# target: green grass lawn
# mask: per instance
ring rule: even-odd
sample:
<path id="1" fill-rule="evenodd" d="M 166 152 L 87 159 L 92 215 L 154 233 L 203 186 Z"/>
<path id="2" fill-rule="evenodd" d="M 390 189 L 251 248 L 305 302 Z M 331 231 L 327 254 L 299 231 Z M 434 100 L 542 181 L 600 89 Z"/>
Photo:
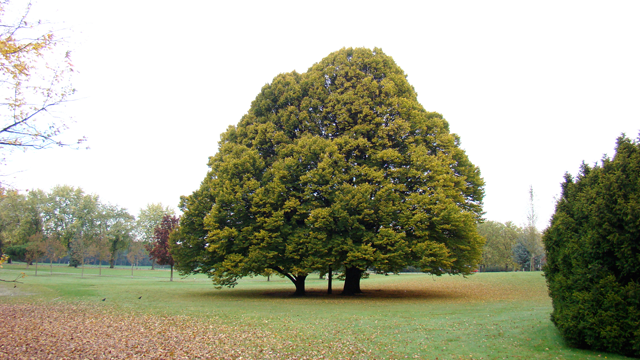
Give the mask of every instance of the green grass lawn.
<path id="1" fill-rule="evenodd" d="M 515 358 L 529 359 L 623 359 L 623 356 L 568 348 L 549 319 L 551 305 L 542 273 L 480 273 L 466 278 L 450 276 L 432 277 L 424 274 L 374 275 L 362 281 L 363 294 L 351 297 L 339 296 L 342 282 L 334 281 L 334 295 L 326 295 L 326 282 L 311 274 L 307 281 L 308 296 L 292 297 L 294 287 L 288 280 L 276 277 L 268 281 L 263 277 L 242 279 L 236 288 L 217 290 L 205 276 L 175 277 L 174 282 L 169 282 L 169 270 L 135 270 L 132 278 L 130 268 L 102 269 L 102 276 L 97 276 L 98 268 L 86 267 L 82 278 L 80 269 L 54 266 L 52 276 L 47 266 L 39 266 L 38 276 L 34 276 L 34 266 L 25 271 L 23 264 L 6 265 L 0 271 L 0 279 L 13 279 L 23 270 L 27 275 L 15 289 L 13 283 L 0 282 L 0 304 L 39 304 L 44 305 L 78 303 L 90 309 L 103 309 L 133 317 L 140 316 L 183 317 L 243 331 L 256 331 L 271 336 L 269 341 L 284 344 L 288 356 L 293 358 L 326 352 L 326 358 L 352 358 L 491 359 Z M 257 342 L 252 346 L 264 346 Z"/>

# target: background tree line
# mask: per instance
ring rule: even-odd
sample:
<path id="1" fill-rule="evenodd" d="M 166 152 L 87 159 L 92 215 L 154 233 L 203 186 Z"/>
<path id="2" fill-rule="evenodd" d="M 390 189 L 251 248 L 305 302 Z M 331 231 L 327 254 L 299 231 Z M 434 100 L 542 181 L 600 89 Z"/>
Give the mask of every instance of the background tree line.
<path id="1" fill-rule="evenodd" d="M 524 226 L 520 227 L 509 221 L 505 223 L 493 221 L 487 221 L 478 225 L 478 233 L 486 239 L 479 271 L 508 271 L 519 270 L 530 271 L 541 270 L 546 261 L 541 233 L 535 226 L 537 218 L 534 206 L 534 194 L 531 187 L 529 193 L 530 207 L 527 216 L 527 222 Z"/>
<path id="2" fill-rule="evenodd" d="M 155 248 L 155 230 L 161 223 L 164 216 L 175 217 L 173 210 L 160 204 L 150 204 L 140 211 L 137 218 L 129 213 L 127 209 L 102 201 L 97 195 L 87 194 L 80 188 L 64 185 L 54 187 L 49 193 L 39 189 L 21 193 L 12 189 L 0 188 L 0 252 L 9 256 L 9 260 L 24 261 L 29 264 L 40 262 L 46 259 L 50 264 L 62 259 L 71 266 L 82 266 L 88 261 L 113 268 L 120 255 L 120 263 L 147 265 L 153 265 L 148 253 Z"/>

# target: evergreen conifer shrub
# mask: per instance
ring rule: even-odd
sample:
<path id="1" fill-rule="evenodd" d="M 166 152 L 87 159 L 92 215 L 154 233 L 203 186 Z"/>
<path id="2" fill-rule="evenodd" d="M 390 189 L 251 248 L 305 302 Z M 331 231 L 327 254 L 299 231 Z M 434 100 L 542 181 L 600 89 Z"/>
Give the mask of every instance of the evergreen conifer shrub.
<path id="1" fill-rule="evenodd" d="M 632 141 L 623 135 L 618 139 L 614 159 L 604 158 L 601 165 L 591 167 L 583 163 L 580 173 L 575 179 L 566 173 L 561 196 L 550 226 L 545 232 L 543 239 L 546 248 L 547 262 L 545 274 L 553 304 L 551 319 L 568 343 L 576 347 L 619 353 L 629 356 L 640 357 L 640 140 Z"/>

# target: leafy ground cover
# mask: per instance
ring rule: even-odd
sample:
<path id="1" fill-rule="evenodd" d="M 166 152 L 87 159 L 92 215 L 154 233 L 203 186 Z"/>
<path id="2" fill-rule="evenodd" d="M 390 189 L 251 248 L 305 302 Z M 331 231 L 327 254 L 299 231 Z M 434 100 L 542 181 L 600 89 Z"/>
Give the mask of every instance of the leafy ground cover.
<path id="1" fill-rule="evenodd" d="M 24 270 L 28 275 L 20 284 L 0 283 L 0 312 L 3 324 L 0 328 L 0 358 L 195 358 L 246 359 L 269 358 L 448 359 L 625 359 L 622 356 L 568 348 L 549 319 L 551 305 L 542 273 L 480 273 L 467 278 L 446 276 L 436 278 L 422 274 L 405 274 L 394 276 L 372 276 L 362 282 L 364 294 L 350 297 L 326 294 L 326 281 L 311 275 L 308 281 L 309 296 L 292 297 L 293 287 L 286 279 L 244 278 L 235 289 L 215 290 L 206 277 L 196 276 L 168 281 L 169 271 L 136 270 L 132 279 L 130 269 L 102 269 L 102 276 L 97 276 L 99 269 L 87 268 L 82 278 L 79 269 L 53 266 L 53 276 L 43 266 L 35 277 L 31 266 L 28 271 L 17 263 L 0 270 L 0 279 L 11 279 Z"/>

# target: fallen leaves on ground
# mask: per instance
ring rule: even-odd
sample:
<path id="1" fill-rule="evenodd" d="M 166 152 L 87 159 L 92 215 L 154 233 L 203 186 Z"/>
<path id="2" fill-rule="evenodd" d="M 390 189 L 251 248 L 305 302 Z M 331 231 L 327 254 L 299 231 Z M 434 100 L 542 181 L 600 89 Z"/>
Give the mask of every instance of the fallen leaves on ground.
<path id="1" fill-rule="evenodd" d="M 0 304 L 1 321 L 0 332 L 0 359 L 197 359 L 309 359 L 362 357 L 364 351 L 350 347 L 340 347 L 331 349 L 313 348 L 301 353 L 299 345 L 281 339 L 269 332 L 246 326 L 233 327 L 217 324 L 215 320 L 204 320 L 183 316 L 168 316 L 121 314 L 109 309 L 102 309 L 84 305 L 59 304 L 51 305 L 16 305 Z"/>

